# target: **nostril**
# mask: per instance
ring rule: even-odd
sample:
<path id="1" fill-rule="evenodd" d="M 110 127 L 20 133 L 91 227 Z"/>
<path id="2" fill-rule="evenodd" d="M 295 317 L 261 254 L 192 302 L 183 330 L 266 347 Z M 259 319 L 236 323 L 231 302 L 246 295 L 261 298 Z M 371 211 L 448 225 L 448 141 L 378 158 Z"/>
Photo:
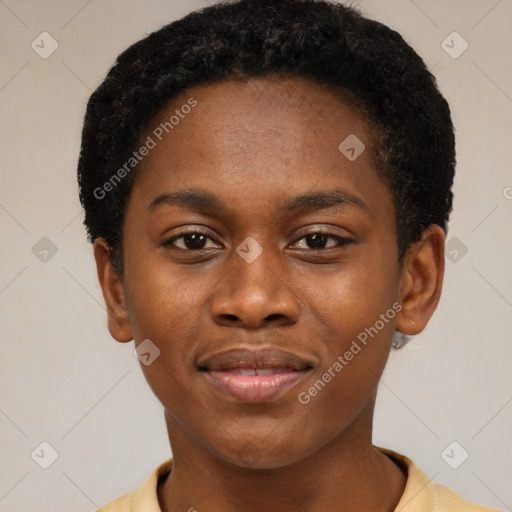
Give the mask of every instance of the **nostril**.
<path id="1" fill-rule="evenodd" d="M 266 320 L 271 321 L 282 318 L 283 316 L 283 315 L 276 313 L 278 314 L 271 314 L 266 317 Z"/>
<path id="2" fill-rule="evenodd" d="M 235 322 L 239 321 L 239 319 L 236 315 L 232 314 L 224 314 L 220 316 L 227 321 L 231 322 Z"/>

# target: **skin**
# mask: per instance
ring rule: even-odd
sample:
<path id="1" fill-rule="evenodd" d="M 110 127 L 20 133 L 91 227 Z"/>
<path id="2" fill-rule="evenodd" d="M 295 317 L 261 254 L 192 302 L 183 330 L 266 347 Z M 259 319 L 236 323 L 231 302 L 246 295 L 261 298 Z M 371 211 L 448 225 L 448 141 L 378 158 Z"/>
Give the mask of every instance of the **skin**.
<path id="1" fill-rule="evenodd" d="M 98 275 L 108 309 L 109 333 L 120 342 L 151 340 L 162 352 L 150 366 L 140 365 L 150 386 L 163 405 L 174 462 L 172 473 L 157 490 L 162 510 L 235 511 L 393 511 L 403 492 L 406 478 L 399 466 L 372 445 L 372 423 L 377 386 L 388 357 L 395 328 L 410 336 L 422 331 L 438 304 L 444 268 L 444 231 L 437 226 L 429 227 L 399 263 L 392 193 L 374 168 L 370 127 L 355 107 L 327 87 L 300 79 L 261 78 L 195 87 L 172 102 L 153 123 L 157 127 L 193 96 L 199 104 L 143 159 L 128 203 L 124 228 L 124 275 L 120 277 L 110 263 L 108 245 L 99 239 L 94 246 Z M 307 358 L 314 366 L 301 383 L 269 402 L 257 404 L 240 403 L 219 393 L 197 369 L 198 359 L 231 347 L 277 346 Z M 307 391 L 366 328 L 371 326 L 397 302 L 403 309 L 305 406 L 298 401 L 298 392 Z M 157 196 L 185 189 L 206 191 L 225 203 L 225 210 L 202 211 L 191 205 L 161 203 L 153 209 L 148 207 Z M 283 203 L 304 193 L 338 190 L 357 198 L 364 206 L 348 202 L 321 209 L 313 206 L 286 212 Z M 366 150 L 352 163 L 338 149 L 339 143 L 353 133 L 366 145 Z M 168 242 L 171 237 L 199 229 L 208 232 L 203 251 L 187 249 L 183 238 Z M 235 250 L 250 235 L 263 248 L 260 257 L 248 264 Z M 321 230 L 350 241 L 340 245 L 337 239 L 325 238 L 316 251 L 309 236 Z"/>

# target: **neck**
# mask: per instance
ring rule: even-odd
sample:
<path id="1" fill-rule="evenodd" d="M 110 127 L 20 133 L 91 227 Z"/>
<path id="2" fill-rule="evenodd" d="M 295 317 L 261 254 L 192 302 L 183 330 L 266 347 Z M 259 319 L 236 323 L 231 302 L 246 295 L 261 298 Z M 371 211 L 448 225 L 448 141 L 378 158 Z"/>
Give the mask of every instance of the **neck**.
<path id="1" fill-rule="evenodd" d="M 189 511 L 208 512 L 238 512 L 250 510 L 256 512 L 295 512 L 299 509 L 315 512 L 337 511 L 352 512 L 392 512 L 402 495 L 406 479 L 401 469 L 385 455 L 374 447 L 371 442 L 372 402 L 369 406 L 369 418 L 364 413 L 358 416 L 351 426 L 314 453 L 297 462 L 281 467 L 269 469 L 256 469 L 238 466 L 224 460 L 198 445 L 168 413 L 166 417 L 173 454 L 173 469 L 171 475 L 159 488 L 159 500 L 163 512 Z"/>

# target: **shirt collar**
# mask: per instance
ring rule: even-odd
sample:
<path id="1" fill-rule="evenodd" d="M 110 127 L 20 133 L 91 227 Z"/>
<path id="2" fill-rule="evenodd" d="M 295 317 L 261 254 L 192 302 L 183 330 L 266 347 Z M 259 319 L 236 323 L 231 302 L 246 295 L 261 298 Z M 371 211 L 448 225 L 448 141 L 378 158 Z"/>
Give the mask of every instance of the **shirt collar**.
<path id="1" fill-rule="evenodd" d="M 427 512 L 431 510 L 433 505 L 430 501 L 429 495 L 427 488 L 431 481 L 427 477 L 409 458 L 388 449 L 376 447 L 382 452 L 390 458 L 403 469 L 407 476 L 406 486 L 399 502 L 395 509 L 395 512 Z M 157 467 L 150 476 L 138 490 L 133 495 L 131 511 L 136 512 L 141 511 L 148 512 L 161 512 L 158 500 L 157 488 L 159 480 L 170 473 L 173 462 L 171 458 Z"/>

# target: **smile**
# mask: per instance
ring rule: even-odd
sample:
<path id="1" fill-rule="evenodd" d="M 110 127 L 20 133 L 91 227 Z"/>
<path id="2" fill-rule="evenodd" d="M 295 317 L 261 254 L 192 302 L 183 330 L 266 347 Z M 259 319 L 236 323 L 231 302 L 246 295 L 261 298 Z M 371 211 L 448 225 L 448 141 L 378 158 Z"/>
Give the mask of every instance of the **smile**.
<path id="1" fill-rule="evenodd" d="M 222 352 L 201 362 L 198 367 L 209 383 L 213 385 L 216 390 L 229 399 L 244 403 L 261 403 L 275 399 L 302 381 L 313 367 L 312 363 L 292 353 L 275 348 L 254 350 L 244 349 L 234 349 Z"/>

